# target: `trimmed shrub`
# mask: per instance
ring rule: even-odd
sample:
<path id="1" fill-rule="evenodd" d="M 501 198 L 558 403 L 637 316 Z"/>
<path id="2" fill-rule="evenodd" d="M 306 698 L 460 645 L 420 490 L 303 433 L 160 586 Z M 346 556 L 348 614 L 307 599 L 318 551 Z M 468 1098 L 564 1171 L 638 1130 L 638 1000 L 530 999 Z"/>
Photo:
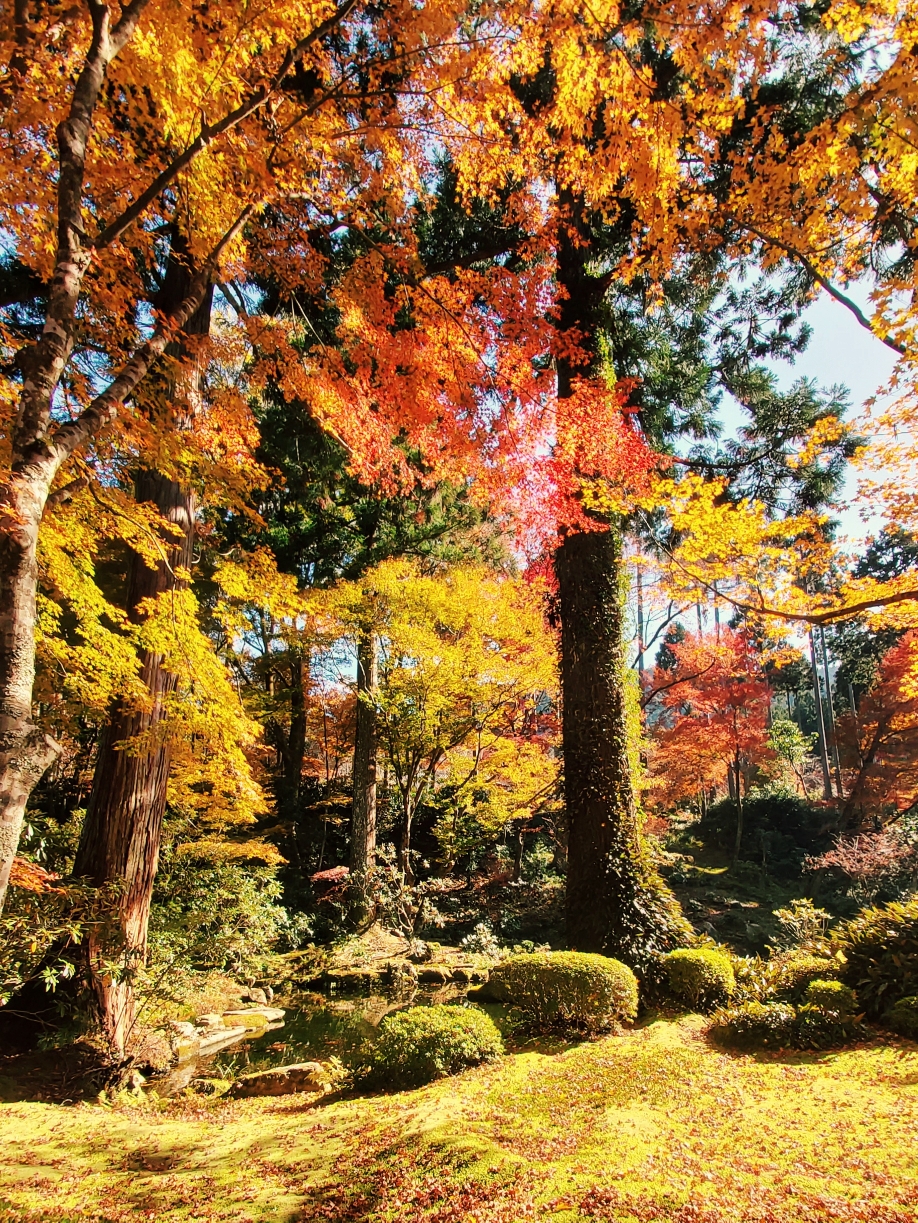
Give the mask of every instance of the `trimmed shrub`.
<path id="1" fill-rule="evenodd" d="M 855 993 L 850 987 L 837 980 L 824 980 L 816 979 L 809 983 L 805 996 L 806 1005 L 817 1006 L 826 1011 L 845 1016 L 853 1015 L 857 1005 L 857 998 Z"/>
<path id="2" fill-rule="evenodd" d="M 908 996 L 901 999 L 889 1010 L 884 1018 L 887 1025 L 902 1036 L 918 1040 L 918 996 Z"/>
<path id="3" fill-rule="evenodd" d="M 838 977 L 843 966 L 837 961 L 815 956 L 807 953 L 791 953 L 769 962 L 772 992 L 780 998 L 796 1002 L 804 998 L 811 983 L 817 980 L 827 981 Z"/>
<path id="4" fill-rule="evenodd" d="M 714 1013 L 709 1030 L 710 1037 L 720 1045 L 744 1049 L 789 1047 L 794 1044 L 797 1017 L 793 1007 L 783 1003 L 746 1002 L 738 1006 L 723 1009 Z"/>
<path id="5" fill-rule="evenodd" d="M 878 1017 L 902 997 L 918 995 L 918 892 L 905 901 L 867 909 L 832 932 L 833 944 L 841 950 L 846 961 L 842 975 L 844 980 L 855 989 L 866 1012 L 873 1017 Z"/>
<path id="6" fill-rule="evenodd" d="M 619 961 L 596 954 L 572 952 L 549 952 L 513 956 L 494 968 L 489 977 L 488 988 L 491 996 L 516 1005 L 530 1024 L 537 1028 L 574 1027 L 590 1031 L 608 1029 L 618 1021 L 633 1019 L 638 1010 L 638 982 L 632 971 Z"/>
<path id="7" fill-rule="evenodd" d="M 865 1033 L 865 1029 L 853 1019 L 850 1014 L 811 1003 L 807 1003 L 798 1008 L 792 1041 L 797 1047 L 807 1049 L 823 1049 L 847 1043 Z"/>
<path id="8" fill-rule="evenodd" d="M 472 1066 L 494 1059 L 503 1053 L 503 1043 L 499 1032 L 489 1015 L 478 1009 L 444 1005 L 415 1007 L 386 1016 L 380 1025 L 378 1036 L 370 1048 L 361 1068 L 362 1077 L 379 1086 L 412 1087 L 453 1074 Z"/>
<path id="9" fill-rule="evenodd" d="M 664 958 L 672 994 L 696 1007 L 705 1008 L 724 1002 L 732 995 L 736 987 L 736 981 L 732 964 L 728 955 L 712 948 L 680 949 L 671 952 Z"/>

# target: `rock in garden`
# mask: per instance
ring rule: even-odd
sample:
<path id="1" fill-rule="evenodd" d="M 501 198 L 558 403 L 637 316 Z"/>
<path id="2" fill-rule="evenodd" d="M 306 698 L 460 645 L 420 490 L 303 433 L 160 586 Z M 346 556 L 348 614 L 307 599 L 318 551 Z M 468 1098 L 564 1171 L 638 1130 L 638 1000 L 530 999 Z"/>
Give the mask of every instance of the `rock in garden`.
<path id="1" fill-rule="evenodd" d="M 302 1092 L 315 1092 L 325 1090 L 329 1083 L 328 1073 L 319 1062 L 305 1062 L 264 1071 L 254 1072 L 242 1076 L 232 1084 L 227 1095 L 232 1098 L 239 1098 L 261 1096 L 277 1096 Z"/>
<path id="2" fill-rule="evenodd" d="M 220 1028 L 225 1027 L 222 1014 L 208 1013 L 198 1017 L 196 1022 L 198 1028 L 210 1029 L 213 1028 Z"/>
<path id="3" fill-rule="evenodd" d="M 242 1001 L 249 1001 L 261 1005 L 267 1005 L 270 1001 L 265 990 L 258 988 L 250 988 L 247 992 L 242 995 Z"/>
<path id="4" fill-rule="evenodd" d="M 420 983 L 443 984 L 448 982 L 451 978 L 451 971 L 448 967 L 436 966 L 427 966 L 419 969 L 418 974 L 418 980 Z"/>
<path id="5" fill-rule="evenodd" d="M 169 1020 L 169 1028 L 178 1036 L 187 1039 L 192 1040 L 196 1038 L 198 1034 L 194 1025 L 187 1021 Z"/>
<path id="6" fill-rule="evenodd" d="M 232 1027 L 240 1025 L 250 1028 L 264 1027 L 268 1024 L 284 1020 L 285 1009 L 264 1006 L 235 1009 L 223 1012 L 222 1018 L 225 1026 Z"/>

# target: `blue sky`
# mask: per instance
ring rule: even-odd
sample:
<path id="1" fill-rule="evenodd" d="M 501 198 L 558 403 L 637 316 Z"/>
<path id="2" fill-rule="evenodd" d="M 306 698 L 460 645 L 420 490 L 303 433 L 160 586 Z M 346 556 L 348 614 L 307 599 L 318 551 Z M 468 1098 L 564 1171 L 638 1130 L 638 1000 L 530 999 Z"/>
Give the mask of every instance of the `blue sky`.
<path id="1" fill-rule="evenodd" d="M 840 383 L 848 388 L 851 406 L 848 418 L 860 416 L 865 401 L 872 397 L 888 380 L 896 360 L 896 354 L 858 323 L 848 310 L 823 292 L 803 315 L 813 330 L 808 348 L 793 363 L 775 362 L 771 365 L 782 389 L 787 389 L 801 377 L 813 378 L 824 388 Z M 857 508 L 849 508 L 838 514 L 843 532 L 848 538 L 852 549 L 857 550 L 857 542 L 878 525 L 863 522 Z M 727 430 L 732 432 L 742 421 L 745 415 L 738 406 L 724 405 L 722 416 Z M 859 291 L 856 286 L 849 294 L 867 314 L 871 310 L 866 289 Z M 853 497 L 857 482 L 852 474 L 847 482 L 846 497 Z"/>

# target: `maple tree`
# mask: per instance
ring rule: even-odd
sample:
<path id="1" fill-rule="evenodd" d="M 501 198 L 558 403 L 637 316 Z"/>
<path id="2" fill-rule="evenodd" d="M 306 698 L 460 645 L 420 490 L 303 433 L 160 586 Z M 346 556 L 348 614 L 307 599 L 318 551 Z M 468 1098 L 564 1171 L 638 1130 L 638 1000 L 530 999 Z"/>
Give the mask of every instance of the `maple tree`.
<path id="1" fill-rule="evenodd" d="M 374 705 L 380 745 L 390 766 L 399 805 L 398 830 L 399 864 L 406 877 L 412 878 L 411 843 L 413 823 L 422 798 L 447 795 L 452 808 L 472 808 L 481 825 L 500 830 L 515 813 L 526 812 L 552 793 L 557 770 L 549 737 L 539 733 L 538 703 L 553 692 L 556 676 L 553 643 L 544 621 L 539 590 L 514 579 L 494 577 L 469 565 L 429 576 L 408 561 L 390 561 L 332 592 L 338 616 L 359 635 L 371 629 L 379 643 L 378 687 L 374 693 L 358 688 L 358 699 Z"/>
<path id="2" fill-rule="evenodd" d="M 733 860 L 739 857 L 743 831 L 743 797 L 746 767 L 773 756 L 768 734 L 769 687 L 759 667 L 754 646 L 745 632 L 724 626 L 716 639 L 687 634 L 683 641 L 669 645 L 677 664 L 655 676 L 652 691 L 662 713 L 653 726 L 653 749 L 651 764 L 655 798 L 665 807 L 690 798 L 726 779 L 737 803 L 737 823 Z"/>
<path id="3" fill-rule="evenodd" d="M 918 796 L 918 707 L 915 680 L 918 667 L 918 634 L 912 629 L 885 654 L 879 664 L 873 685 L 858 703 L 857 708 L 838 719 L 838 739 L 843 761 L 852 771 L 842 815 L 843 827 L 869 822 L 868 814 L 911 808 Z"/>

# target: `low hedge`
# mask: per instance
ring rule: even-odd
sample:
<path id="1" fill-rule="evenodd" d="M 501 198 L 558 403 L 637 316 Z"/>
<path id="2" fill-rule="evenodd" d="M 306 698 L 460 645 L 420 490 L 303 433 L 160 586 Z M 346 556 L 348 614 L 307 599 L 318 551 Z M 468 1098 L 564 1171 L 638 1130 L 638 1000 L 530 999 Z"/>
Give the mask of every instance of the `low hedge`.
<path id="1" fill-rule="evenodd" d="M 391 1087 L 411 1087 L 454 1074 L 469 1067 L 495 1059 L 503 1053 L 503 1041 L 493 1021 L 484 1011 L 476 1008 L 444 1005 L 414 1007 L 388 1015 L 383 1019 L 376 1039 L 367 1051 L 358 1069 L 358 1076 L 373 1085 Z"/>
<path id="2" fill-rule="evenodd" d="M 843 954 L 845 962 L 842 977 L 855 990 L 867 1014 L 878 1018 L 901 998 L 918 995 L 918 892 L 906 900 L 864 910 L 855 917 L 832 932 L 833 946 Z"/>
<path id="3" fill-rule="evenodd" d="M 530 1025 L 540 1029 L 572 1027 L 589 1031 L 608 1029 L 620 1021 L 634 1019 L 638 1005 L 638 984 L 634 973 L 619 961 L 596 954 L 572 952 L 548 952 L 513 956 L 492 969 L 487 987 L 491 996 L 514 1005 Z"/>
<path id="4" fill-rule="evenodd" d="M 884 1018 L 888 1026 L 901 1035 L 913 1039 L 918 1039 L 918 996 L 907 996 L 897 1001 Z"/>
<path id="5" fill-rule="evenodd" d="M 794 1032 L 797 1018 L 795 1009 L 790 1004 L 775 1002 L 762 1003 L 752 1001 L 717 1011 L 713 1016 L 709 1030 L 710 1037 L 718 1044 L 742 1049 L 775 1048 L 790 1047 L 794 1042 Z"/>
<path id="6" fill-rule="evenodd" d="M 713 948 L 675 950 L 666 955 L 664 959 L 671 991 L 677 998 L 698 1008 L 706 1009 L 716 1004 L 726 1002 L 735 991 L 736 981 L 732 964 L 728 955 Z"/>
<path id="7" fill-rule="evenodd" d="M 784 953 L 784 954 L 768 962 L 770 985 L 773 994 L 780 999 L 795 1002 L 801 1001 L 805 996 L 812 981 L 834 979 L 839 976 L 843 966 L 838 961 L 802 952 Z"/>

